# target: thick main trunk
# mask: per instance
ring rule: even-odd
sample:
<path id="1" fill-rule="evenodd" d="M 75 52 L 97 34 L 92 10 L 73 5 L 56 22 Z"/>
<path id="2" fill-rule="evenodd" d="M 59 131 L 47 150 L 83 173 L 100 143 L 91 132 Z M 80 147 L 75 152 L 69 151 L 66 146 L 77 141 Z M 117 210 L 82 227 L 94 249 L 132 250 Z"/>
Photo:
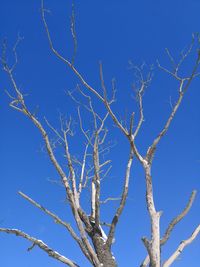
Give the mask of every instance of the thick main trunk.
<path id="1" fill-rule="evenodd" d="M 115 258 L 112 253 L 106 245 L 104 240 L 103 239 L 99 234 L 95 234 L 92 238 L 92 239 L 97 256 L 100 262 L 102 267 L 117 267 L 117 264 Z"/>

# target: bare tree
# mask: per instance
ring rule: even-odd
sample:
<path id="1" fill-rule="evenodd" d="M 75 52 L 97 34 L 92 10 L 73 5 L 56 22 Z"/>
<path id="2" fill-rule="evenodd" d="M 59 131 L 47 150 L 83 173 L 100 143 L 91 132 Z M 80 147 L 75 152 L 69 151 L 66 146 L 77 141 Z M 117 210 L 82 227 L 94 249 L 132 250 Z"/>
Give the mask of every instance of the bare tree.
<path id="1" fill-rule="evenodd" d="M 76 36 L 74 10 L 71 19 L 71 29 L 74 45 L 74 52 L 71 60 L 66 58 L 55 48 L 46 19 L 46 11 L 43 0 L 41 4 L 42 19 L 51 51 L 61 62 L 69 68 L 80 81 L 76 91 L 83 101 L 72 92 L 67 92 L 78 107 L 77 111 L 79 122 L 80 132 L 85 139 L 84 144 L 84 151 L 81 158 L 74 157 L 70 149 L 69 136 L 73 134 L 72 119 L 66 120 L 60 115 L 60 130 L 56 129 L 46 118 L 44 124 L 28 106 L 25 97 L 20 90 L 13 73 L 18 62 L 16 49 L 21 37 L 19 37 L 13 49 L 15 63 L 10 66 L 7 61 L 6 54 L 6 45 L 4 45 L 1 61 L 4 69 L 12 84 L 13 92 L 7 92 L 11 100 L 10 106 L 28 118 L 41 134 L 50 160 L 60 177 L 66 193 L 66 197 L 76 223 L 76 230 L 67 222 L 24 193 L 19 192 L 20 196 L 49 216 L 57 223 L 64 227 L 70 234 L 92 266 L 101 267 L 99 266 L 112 267 L 117 266 L 117 261 L 113 255 L 112 248 L 115 238 L 115 231 L 125 206 L 128 194 L 131 170 L 133 160 L 139 161 L 144 170 L 146 186 L 146 205 L 150 220 L 151 236 L 141 238 L 148 254 L 140 266 L 145 267 L 166 267 L 171 266 L 184 249 L 188 245 L 196 238 L 200 231 L 200 224 L 196 227 L 190 237 L 182 242 L 165 262 L 161 259 L 161 247 L 166 244 L 175 226 L 186 216 L 192 205 L 197 191 L 192 192 L 190 199 L 182 212 L 170 222 L 162 238 L 160 231 L 160 219 L 162 212 L 157 210 L 154 198 L 151 170 L 156 149 L 162 138 L 166 135 L 180 105 L 193 80 L 199 75 L 198 70 L 200 62 L 199 37 L 194 36 L 188 49 L 182 55 L 178 63 L 174 59 L 170 52 L 166 50 L 167 55 L 171 63 L 172 69 L 165 68 L 158 63 L 158 67 L 172 77 L 178 82 L 177 99 L 168 118 L 163 127 L 151 144 L 143 156 L 136 145 L 136 139 L 144 121 L 143 100 L 144 93 L 152 78 L 151 72 L 144 76 L 142 67 L 133 66 L 137 80 L 136 94 L 139 105 L 140 118 L 136 124 L 133 111 L 125 126 L 114 111 L 112 107 L 115 101 L 115 80 L 112 81 L 112 96 L 109 98 L 110 93 L 105 86 L 102 63 L 99 64 L 99 71 L 102 93 L 90 85 L 75 66 L 75 60 L 77 43 Z M 106 125 L 107 119 L 112 119 L 113 123 L 127 140 L 129 147 L 129 154 L 127 154 L 127 163 L 124 172 L 122 192 L 120 197 L 114 198 L 110 195 L 106 200 L 101 200 L 101 187 L 102 179 L 108 175 L 111 167 L 111 161 L 104 158 L 104 152 L 109 149 L 105 141 L 109 133 Z M 71 259 L 62 255 L 42 241 L 18 229 L 0 228 L 0 232 L 17 235 L 26 239 L 32 243 L 30 250 L 36 245 L 53 258 L 71 267 L 80 266 Z M 102 222 L 101 205 L 114 200 L 120 201 L 118 207 L 110 223 Z M 62 145 L 67 163 L 67 172 L 62 166 L 54 153 L 54 146 L 49 137 L 51 131 Z M 197 46 L 196 59 L 188 76 L 183 77 L 179 74 L 182 64 Z M 89 214 L 83 208 L 81 204 L 84 190 L 89 190 L 91 197 Z M 82 114 L 83 108 L 91 117 L 92 129 L 85 129 L 84 118 Z M 95 109 L 94 102 L 95 97 L 104 107 L 104 111 L 99 112 Z M 109 228 L 107 236 L 102 228 L 103 224 Z"/>

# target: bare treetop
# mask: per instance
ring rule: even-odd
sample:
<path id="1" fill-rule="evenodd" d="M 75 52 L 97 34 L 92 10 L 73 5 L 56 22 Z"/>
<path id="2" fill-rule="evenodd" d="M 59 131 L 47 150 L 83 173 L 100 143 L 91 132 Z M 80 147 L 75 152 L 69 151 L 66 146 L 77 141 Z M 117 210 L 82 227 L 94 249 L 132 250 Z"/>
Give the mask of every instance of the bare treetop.
<path id="1" fill-rule="evenodd" d="M 71 116 L 67 119 L 60 114 L 59 128 L 55 127 L 48 118 L 40 119 L 27 103 L 27 99 L 20 89 L 14 72 L 18 63 L 17 47 L 22 38 L 19 36 L 13 48 L 14 62 L 11 66 L 8 62 L 6 42 L 4 43 L 1 61 L 3 68 L 11 82 L 12 88 L 6 92 L 10 100 L 10 107 L 24 115 L 36 127 L 42 138 L 50 161 L 59 176 L 65 191 L 65 195 L 76 225 L 65 221 L 59 216 L 23 192 L 19 191 L 20 196 L 47 215 L 66 230 L 77 244 L 80 251 L 86 258 L 91 266 L 97 266 L 114 267 L 118 265 L 112 249 L 116 238 L 116 230 L 127 201 L 130 184 L 131 173 L 134 161 L 138 161 L 144 170 L 146 196 L 145 200 L 150 222 L 150 237 L 141 237 L 146 249 L 146 253 L 140 267 L 166 267 L 171 266 L 188 245 L 195 240 L 200 231 L 200 224 L 196 227 L 190 237 L 181 242 L 165 262 L 162 257 L 161 250 L 171 236 L 172 232 L 180 221 L 187 215 L 194 201 L 196 194 L 196 189 L 192 192 L 191 196 L 183 211 L 170 222 L 163 236 L 161 236 L 161 229 L 160 218 L 163 212 L 158 210 L 154 197 L 152 171 L 152 167 L 157 147 L 168 132 L 182 101 L 190 87 L 193 80 L 198 78 L 200 61 L 199 36 L 194 35 L 188 49 L 182 52 L 178 63 L 167 48 L 166 53 L 171 67 L 165 67 L 158 61 L 158 68 L 177 81 L 177 99 L 162 127 L 143 154 L 136 142 L 143 125 L 145 116 L 144 95 L 152 80 L 152 70 L 145 74 L 142 66 L 131 64 L 135 77 L 134 89 L 136 94 L 139 118 L 135 116 L 136 110 L 132 110 L 129 118 L 123 123 L 114 108 L 117 97 L 115 79 L 111 83 L 111 88 L 107 88 L 104 76 L 103 62 L 99 62 L 99 87 L 95 88 L 83 76 L 76 65 L 77 45 L 77 35 L 75 25 L 75 13 L 73 4 L 71 20 L 71 31 L 74 51 L 71 58 L 66 58 L 56 49 L 47 20 L 47 9 L 41 0 L 41 15 L 49 46 L 51 51 L 60 62 L 69 68 L 79 81 L 75 90 L 68 90 L 67 94 L 73 102 L 75 107 L 78 127 L 78 132 L 74 135 Z M 112 169 L 112 158 L 104 154 L 111 148 L 107 140 L 113 133 L 113 127 L 117 127 L 121 136 L 125 137 L 129 150 L 125 157 L 126 165 L 123 172 L 121 192 L 119 196 L 109 195 L 106 199 L 102 187 L 102 182 L 109 176 Z M 0 232 L 17 235 L 27 240 L 32 244 L 28 251 L 32 250 L 36 246 L 45 252 L 51 257 L 71 267 L 82 266 L 80 262 L 76 263 L 73 259 L 58 252 L 39 239 L 31 236 L 20 229 L 0 228 Z M 102 205 L 107 205 L 114 200 L 117 207 L 109 221 L 103 222 Z M 181 75 L 181 68 L 185 61 L 197 49 L 195 60 L 186 76 Z M 82 146 L 79 150 L 79 155 L 74 155 L 71 141 L 71 137 L 77 140 L 81 140 Z M 84 208 L 83 202 L 86 190 L 89 195 L 88 207 Z M 56 155 L 55 148 L 58 142 L 61 147 L 61 155 Z M 101 103 L 101 111 L 96 107 L 95 102 Z M 57 142 L 53 143 L 50 136 L 55 136 Z M 67 253 L 70 255 L 70 245 Z M 84 114 L 87 113 L 88 122 Z M 107 122 L 112 120 L 112 124 Z M 136 230 L 132 228 L 130 232 Z M 62 154 L 62 160 L 59 159 Z"/>

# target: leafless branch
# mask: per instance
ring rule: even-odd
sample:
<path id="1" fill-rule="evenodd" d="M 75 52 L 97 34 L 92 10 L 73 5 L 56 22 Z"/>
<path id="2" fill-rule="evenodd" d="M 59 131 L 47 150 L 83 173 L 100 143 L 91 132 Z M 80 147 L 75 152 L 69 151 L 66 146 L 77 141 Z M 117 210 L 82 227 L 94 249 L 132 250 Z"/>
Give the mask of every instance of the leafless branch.
<path id="1" fill-rule="evenodd" d="M 132 135 L 133 140 L 135 140 L 136 137 L 139 131 L 144 120 L 143 107 L 143 99 L 142 101 L 143 96 L 143 92 L 145 88 L 145 84 L 143 83 L 139 91 L 138 92 L 139 103 L 140 117 L 138 124 L 135 131 Z M 132 121 L 131 124 L 133 124 Z M 130 127 L 131 129 L 131 126 Z"/>
<path id="2" fill-rule="evenodd" d="M 74 2 L 72 3 L 72 7 L 71 22 L 71 33 L 72 35 L 74 48 L 72 60 L 71 61 L 73 66 L 74 64 L 75 58 L 77 50 L 77 39 L 75 27 L 75 13 Z"/>
<path id="3" fill-rule="evenodd" d="M 48 126 L 55 134 L 63 143 L 64 141 L 64 139 L 58 131 L 58 130 L 53 127 L 45 117 L 44 119 L 45 121 Z"/>
<path id="4" fill-rule="evenodd" d="M 110 106 L 110 103 L 112 103 L 112 101 L 110 102 L 108 101 L 107 96 L 107 92 L 104 81 L 103 72 L 102 64 L 100 62 L 100 78 L 103 91 L 104 95 L 104 97 L 102 101 L 105 105 L 105 106 L 114 122 L 118 128 L 122 131 L 125 136 L 128 136 L 129 133 L 128 132 L 123 126 L 117 118 L 113 111 L 112 110 Z"/>
<path id="5" fill-rule="evenodd" d="M 83 251 L 85 251 L 85 248 L 82 242 L 76 234 L 70 224 L 65 222 L 61 219 L 55 214 L 50 211 L 43 206 L 32 199 L 28 196 L 22 192 L 19 191 L 18 193 L 25 199 L 35 206 L 54 219 L 55 223 L 57 223 L 62 225 L 68 230 L 71 235 L 77 242 Z"/>
<path id="6" fill-rule="evenodd" d="M 165 48 L 165 50 L 167 54 L 167 56 L 168 56 L 174 70 L 176 69 L 176 63 L 174 58 L 168 48 Z"/>
<path id="7" fill-rule="evenodd" d="M 44 0 L 41 0 L 41 8 L 42 18 L 45 29 L 47 36 L 50 48 L 55 55 L 69 67 L 80 80 L 83 85 L 90 91 L 96 95 L 100 100 L 104 102 L 104 100 L 100 94 L 92 87 L 86 82 L 82 76 L 69 60 L 65 58 L 54 48 L 52 40 L 48 26 L 48 25 L 46 21 L 45 15 Z"/>
<path id="8" fill-rule="evenodd" d="M 101 225 L 104 226 L 110 227 L 112 225 L 110 223 L 104 222 L 100 222 Z"/>
<path id="9" fill-rule="evenodd" d="M 154 154 L 157 146 L 161 139 L 167 132 L 176 113 L 181 103 L 184 96 L 196 74 L 200 63 L 200 52 L 198 52 L 197 58 L 193 69 L 191 74 L 189 78 L 187 80 L 186 78 L 179 80 L 179 96 L 177 101 L 173 108 L 171 113 L 167 120 L 167 121 L 163 129 L 162 130 L 154 140 L 152 144 L 149 148 L 147 152 L 146 158 L 149 163 L 151 164 L 153 159 Z"/>
<path id="10" fill-rule="evenodd" d="M 75 158 L 71 153 L 68 137 L 72 133 L 71 126 L 71 120 L 65 123 L 61 118 L 61 130 L 57 130 L 45 119 L 48 126 L 64 145 L 68 167 L 67 174 L 63 169 L 54 152 L 52 143 L 46 130 L 42 123 L 36 116 L 27 106 L 24 97 L 15 81 L 13 72 L 18 62 L 16 50 L 19 41 L 18 39 L 13 50 L 15 62 L 10 68 L 6 61 L 6 48 L 3 52 L 2 62 L 4 70 L 7 72 L 13 86 L 15 96 L 8 94 L 11 100 L 10 106 L 22 113 L 31 120 L 33 124 L 37 127 L 45 143 L 48 155 L 52 163 L 60 176 L 66 191 L 66 197 L 69 202 L 79 233 L 80 234 L 76 234 L 73 228 L 67 223 L 62 220 L 55 214 L 45 208 L 23 193 L 19 192 L 22 197 L 54 219 L 58 223 L 64 226 L 79 245 L 81 249 L 93 266 L 98 267 L 108 264 L 102 264 L 101 258 L 108 252 L 113 261 L 111 249 L 118 221 L 124 209 L 127 199 L 128 194 L 131 168 L 134 155 L 141 162 L 145 172 L 146 190 L 146 202 L 151 222 L 151 239 L 142 238 L 150 258 L 146 258 L 141 266 L 145 267 L 150 263 L 151 266 L 160 266 L 160 247 L 168 240 L 171 233 L 176 224 L 187 214 L 193 202 L 196 192 L 193 192 L 189 201 L 183 212 L 176 217 L 169 225 L 162 239 L 160 237 L 160 220 L 161 212 L 157 211 L 154 202 L 153 187 L 151 173 L 151 166 L 154 154 L 158 144 L 162 138 L 167 132 L 185 94 L 194 78 L 199 75 L 198 70 L 200 62 L 200 51 L 198 51 L 197 59 L 190 77 L 180 78 L 178 73 L 182 64 L 191 52 L 194 46 L 194 40 L 186 52 L 182 53 L 181 59 L 177 64 L 169 50 L 165 49 L 173 67 L 172 71 L 159 65 L 160 68 L 179 81 L 178 98 L 163 128 L 158 135 L 153 141 L 144 158 L 140 153 L 136 145 L 135 140 L 142 126 L 144 120 L 143 105 L 143 96 L 146 88 L 151 80 L 151 73 L 145 79 L 141 71 L 145 65 L 144 63 L 141 68 L 135 67 L 138 76 L 139 84 L 137 82 L 137 93 L 139 105 L 139 118 L 138 122 L 135 126 L 134 113 L 133 111 L 130 120 L 130 125 L 125 124 L 112 109 L 112 105 L 115 101 L 115 97 L 116 89 L 114 79 L 112 82 L 112 96 L 109 95 L 107 89 L 104 79 L 102 63 L 99 64 L 100 80 L 102 93 L 88 83 L 74 65 L 75 58 L 77 50 L 77 39 L 75 29 L 75 18 L 74 5 L 72 6 L 71 27 L 74 48 L 72 59 L 65 58 L 54 46 L 46 18 L 46 10 L 44 6 L 44 0 L 41 0 L 41 14 L 50 49 L 56 57 L 69 67 L 84 87 L 85 92 L 78 86 L 77 88 L 84 99 L 83 105 L 86 110 L 89 111 L 92 118 L 93 130 L 85 130 L 83 124 L 79 107 L 78 113 L 80 128 L 87 141 L 85 145 L 85 150 L 81 158 Z M 120 199 L 109 197 L 103 201 L 100 201 L 101 182 L 110 169 L 105 167 L 110 161 L 105 159 L 103 154 L 105 150 L 104 144 L 108 131 L 105 125 L 106 119 L 110 116 L 115 125 L 128 140 L 130 145 L 130 152 L 125 171 L 124 182 Z M 32 246 L 27 250 L 31 250 L 36 245 L 45 251 L 51 256 L 72 267 L 77 266 L 77 264 L 48 247 L 44 242 L 28 235 L 17 229 L 0 228 L 1 232 L 16 234 L 32 242 Z M 121 200 L 109 226 L 109 233 L 106 237 L 101 225 L 100 210 L 100 204 L 106 203 L 113 200 Z M 90 182 L 91 189 L 91 212 L 88 216 L 81 206 L 81 195 L 82 189 Z M 175 260 L 185 247 L 194 240 L 200 231 L 200 225 L 195 230 L 190 238 L 182 242 L 172 256 L 165 262 L 163 267 L 167 267 Z M 94 103 L 90 94 L 97 97 L 100 102 L 105 106 L 106 113 L 103 117 L 99 112 L 96 112 Z M 71 91 L 69 94 L 76 104 L 80 104 Z M 100 258 L 98 249 L 102 251 Z M 91 167 L 88 161 L 93 162 Z M 88 160 L 89 152 L 91 157 Z"/>
<path id="11" fill-rule="evenodd" d="M 77 225 L 80 232 L 81 238 L 88 252 L 91 261 L 98 265 L 99 261 L 89 241 L 84 228 L 83 223 L 79 215 L 79 209 L 80 211 L 79 204 L 75 184 L 75 180 L 73 176 L 72 177 L 72 190 L 67 177 L 65 173 L 57 160 L 53 151 L 49 137 L 46 131 L 40 121 L 30 112 L 25 103 L 23 95 L 18 88 L 14 78 L 11 70 L 5 61 L 5 66 L 4 70 L 7 72 L 13 86 L 14 90 L 16 94 L 16 100 L 12 100 L 11 105 L 12 107 L 21 112 L 28 117 L 39 130 L 44 140 L 49 157 L 53 165 L 59 174 L 65 187 L 68 199 Z M 69 153 L 67 145 L 68 145 L 66 135 L 67 131 L 64 132 L 64 137 L 66 148 L 66 152 Z M 70 161 L 70 154 L 68 154 L 68 158 L 69 168 L 71 168 Z M 72 174 L 72 168 L 70 173 Z"/>
<path id="12" fill-rule="evenodd" d="M 194 190 L 191 195 L 187 204 L 182 212 L 172 220 L 166 230 L 164 235 L 160 241 L 160 246 L 162 246 L 167 242 L 169 238 L 171 233 L 176 225 L 186 216 L 192 206 L 193 203 L 197 192 Z M 150 261 L 149 255 L 147 255 L 140 267 L 147 267 Z"/>
<path id="13" fill-rule="evenodd" d="M 28 240 L 39 247 L 40 248 L 44 251 L 51 257 L 58 260 L 63 263 L 71 267 L 79 267 L 79 265 L 74 262 L 68 258 L 67 258 L 51 248 L 45 243 L 41 240 L 35 238 L 25 233 L 20 230 L 16 229 L 0 228 L 0 232 L 2 232 L 10 234 L 14 234 L 14 235 L 22 237 Z"/>
<path id="14" fill-rule="evenodd" d="M 174 228 L 187 214 L 192 206 L 193 203 L 196 195 L 198 191 L 194 190 L 191 195 L 187 204 L 183 211 L 171 221 L 162 239 L 161 240 L 161 245 L 164 245 L 167 241 L 169 238 L 171 233 Z"/>
<path id="15" fill-rule="evenodd" d="M 94 173 L 94 178 L 92 182 L 93 187 L 92 198 L 93 203 L 94 201 L 95 211 L 95 222 L 96 226 L 99 226 L 100 224 L 100 204 L 99 200 L 100 196 L 100 179 L 99 154 L 98 134 L 98 132 L 97 131 L 96 133 L 95 140 L 93 148 L 93 155 Z"/>
<path id="16" fill-rule="evenodd" d="M 110 171 L 112 167 L 112 166 L 111 164 L 101 177 L 101 181 L 102 180 L 107 176 Z"/>
<path id="17" fill-rule="evenodd" d="M 92 142 L 93 134 L 90 138 L 89 134 L 89 131 L 87 131 L 83 128 L 83 124 L 81 115 L 80 108 L 78 108 L 78 111 L 79 123 L 81 131 L 85 137 L 88 143 L 92 146 L 93 146 Z"/>
<path id="18" fill-rule="evenodd" d="M 187 246 L 193 242 L 200 232 L 200 225 L 198 225 L 192 234 L 188 239 L 182 241 L 174 253 L 163 263 L 163 267 L 167 267 L 171 266 L 171 265 L 180 255 L 185 248 Z"/>
<path id="19" fill-rule="evenodd" d="M 177 65 L 175 69 L 175 73 L 176 75 L 179 70 L 181 66 L 185 60 L 189 55 L 192 51 L 195 43 L 195 37 L 193 33 L 192 37 L 192 41 L 190 45 L 186 51 L 182 51 L 181 54 L 181 58 Z"/>
<path id="20" fill-rule="evenodd" d="M 87 152 L 89 144 L 86 144 L 85 149 L 85 150 L 82 163 L 81 164 L 82 168 L 81 166 L 81 172 L 79 184 L 78 191 L 78 196 L 80 199 L 80 195 L 83 188 L 83 184 L 85 169 L 86 162 Z"/>
<path id="21" fill-rule="evenodd" d="M 78 197 L 76 182 L 76 177 L 74 168 L 72 162 L 71 154 L 70 154 L 68 142 L 67 137 L 67 131 L 64 131 L 63 133 L 64 137 L 65 151 L 65 153 L 67 160 L 70 173 L 70 178 L 72 182 L 72 189 L 74 197 L 76 204 L 77 207 L 79 208 L 80 205 Z"/>
<path id="22" fill-rule="evenodd" d="M 18 33 L 18 35 L 17 40 L 13 48 L 13 52 L 15 59 L 15 61 L 11 68 L 11 72 L 13 72 L 15 68 L 18 63 L 18 60 L 17 51 L 16 51 L 19 44 L 23 39 Z"/>
<path id="23" fill-rule="evenodd" d="M 47 35 L 48 40 L 49 42 L 50 48 L 55 55 L 69 67 L 70 67 L 75 74 L 80 80 L 82 84 L 100 100 L 104 104 L 110 115 L 116 125 L 122 132 L 130 141 L 129 133 L 123 126 L 117 118 L 113 111 L 112 110 L 110 104 L 114 101 L 108 102 L 108 101 L 106 97 L 106 93 L 104 81 L 102 68 L 102 64 L 100 64 L 100 76 L 102 87 L 104 91 L 104 97 L 103 97 L 92 87 L 86 82 L 82 76 L 69 60 L 65 59 L 54 47 L 53 44 L 49 30 L 48 25 L 46 21 L 45 16 L 44 1 L 42 0 L 42 18 Z M 139 153 L 134 142 L 131 141 L 131 145 L 133 150 L 137 157 L 141 162 L 143 162 L 143 158 L 142 157 Z"/>
<path id="24" fill-rule="evenodd" d="M 121 200 L 121 197 L 116 198 L 112 197 L 107 197 L 109 198 L 104 199 L 106 200 L 100 201 L 100 204 L 105 204 L 109 202 L 110 201 L 117 201 Z"/>
<path id="25" fill-rule="evenodd" d="M 139 75 L 139 79 L 140 87 L 138 91 L 137 90 L 137 95 L 139 103 L 139 107 L 140 117 L 139 121 L 137 125 L 134 133 L 132 134 L 131 132 L 132 138 L 134 141 L 135 139 L 138 134 L 144 120 L 143 105 L 143 96 L 146 89 L 149 85 L 151 81 L 152 77 L 152 76 L 151 72 L 148 73 L 146 78 L 143 77 L 142 71 L 139 67 L 135 66 L 133 66 L 134 70 L 135 68 L 136 70 Z M 130 130 L 131 128 L 132 130 L 132 126 L 131 126 L 133 123 L 131 120 Z"/>
<path id="26" fill-rule="evenodd" d="M 150 260 L 150 258 L 148 254 L 141 264 L 140 267 L 145 267 L 149 266 Z"/>
<path id="27" fill-rule="evenodd" d="M 177 75 L 179 74 L 172 72 L 174 71 L 171 71 L 168 69 L 164 67 L 160 64 L 158 60 L 157 59 L 157 64 L 160 69 L 173 77 L 177 80 L 179 81 L 183 80 Z"/>
<path id="28" fill-rule="evenodd" d="M 111 226 L 110 229 L 107 240 L 106 245 L 110 248 L 113 241 L 115 231 L 116 227 L 117 224 L 120 216 L 125 206 L 128 193 L 129 186 L 129 182 L 130 174 L 133 158 L 133 152 L 131 149 L 130 153 L 126 169 L 125 179 L 123 188 L 123 192 L 121 198 L 120 204 L 112 220 Z"/>

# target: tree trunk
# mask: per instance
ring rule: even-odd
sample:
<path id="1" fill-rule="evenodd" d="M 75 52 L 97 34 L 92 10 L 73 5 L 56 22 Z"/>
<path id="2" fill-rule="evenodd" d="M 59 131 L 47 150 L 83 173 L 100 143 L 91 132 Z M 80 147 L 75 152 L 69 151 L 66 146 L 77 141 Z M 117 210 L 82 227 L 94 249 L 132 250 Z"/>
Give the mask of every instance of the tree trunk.
<path id="1" fill-rule="evenodd" d="M 115 258 L 109 248 L 106 244 L 102 237 L 97 233 L 95 233 L 92 237 L 93 244 L 99 260 L 102 265 L 100 266 L 107 267 L 117 267 L 117 262 L 116 264 Z"/>

